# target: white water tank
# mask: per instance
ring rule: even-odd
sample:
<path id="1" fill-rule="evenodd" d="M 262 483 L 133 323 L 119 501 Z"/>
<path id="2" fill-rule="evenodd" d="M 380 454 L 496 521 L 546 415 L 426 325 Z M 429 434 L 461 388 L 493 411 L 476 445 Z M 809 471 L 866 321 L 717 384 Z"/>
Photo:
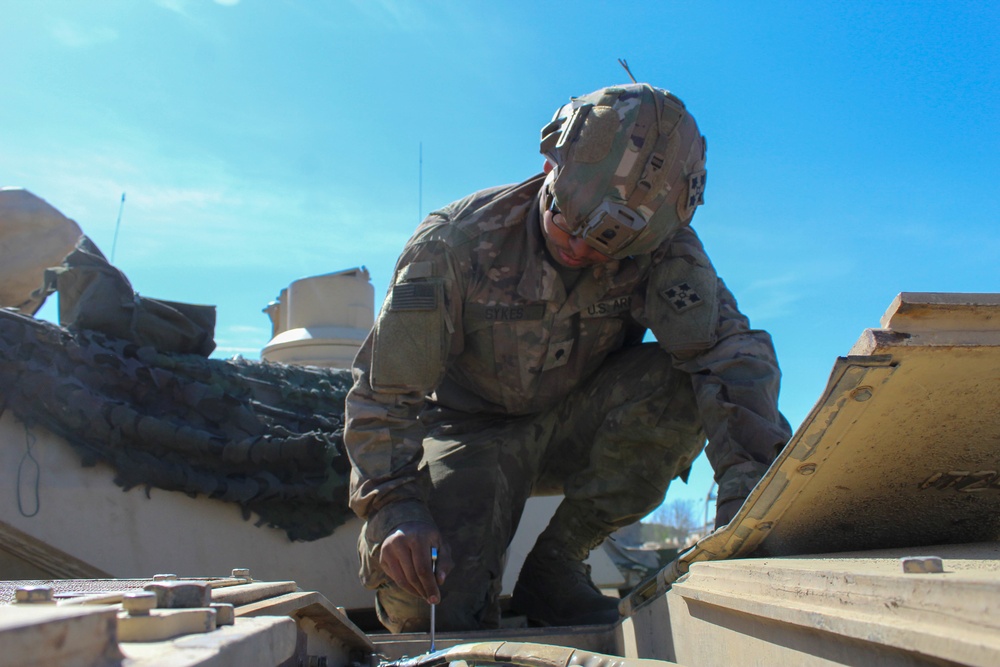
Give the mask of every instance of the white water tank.
<path id="1" fill-rule="evenodd" d="M 374 292 L 368 271 L 364 266 L 333 273 L 296 280 L 283 290 L 276 301 L 272 302 L 264 309 L 272 321 L 272 339 L 264 348 L 261 355 L 264 360 L 289 364 L 344 368 L 350 368 L 354 357 L 374 323 Z"/>

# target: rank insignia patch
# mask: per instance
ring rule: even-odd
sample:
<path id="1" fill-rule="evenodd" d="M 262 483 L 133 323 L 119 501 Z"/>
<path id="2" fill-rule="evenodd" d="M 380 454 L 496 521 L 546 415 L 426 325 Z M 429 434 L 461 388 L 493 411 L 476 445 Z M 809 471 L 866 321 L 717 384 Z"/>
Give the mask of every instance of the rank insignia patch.
<path id="1" fill-rule="evenodd" d="M 678 312 L 683 312 L 701 304 L 703 300 L 689 284 L 685 283 L 681 283 L 677 285 L 663 290 L 661 294 L 673 307 Z"/>

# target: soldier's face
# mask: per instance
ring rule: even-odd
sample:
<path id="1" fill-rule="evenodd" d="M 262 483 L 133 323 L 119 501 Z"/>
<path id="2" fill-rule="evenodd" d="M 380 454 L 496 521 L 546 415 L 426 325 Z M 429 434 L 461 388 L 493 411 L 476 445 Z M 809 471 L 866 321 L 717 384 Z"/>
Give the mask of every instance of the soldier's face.
<path id="1" fill-rule="evenodd" d="M 541 220 L 541 226 L 547 249 L 555 260 L 562 266 L 573 269 L 583 268 L 611 261 L 614 259 L 605 255 L 585 242 L 581 237 L 572 235 L 565 229 L 566 225 L 561 213 L 556 212 L 549 208 L 544 211 Z"/>

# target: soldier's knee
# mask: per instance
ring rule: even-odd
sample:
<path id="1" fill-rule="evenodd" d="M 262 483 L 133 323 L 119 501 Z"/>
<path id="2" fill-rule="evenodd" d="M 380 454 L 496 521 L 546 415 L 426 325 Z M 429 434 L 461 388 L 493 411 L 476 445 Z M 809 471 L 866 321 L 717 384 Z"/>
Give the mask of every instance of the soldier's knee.
<path id="1" fill-rule="evenodd" d="M 425 601 L 418 597 L 408 593 L 394 584 L 382 584 L 376 591 L 375 598 L 376 613 L 383 626 L 393 633 L 424 632 L 429 630 L 430 622 L 429 606 Z"/>
<path id="2" fill-rule="evenodd" d="M 442 589 L 442 599 L 436 610 L 436 629 L 443 631 L 460 631 L 499 628 L 499 580 L 484 582 L 473 582 L 449 581 Z M 430 627 L 430 607 L 423 599 L 411 594 L 392 582 L 380 585 L 376 591 L 376 614 L 383 625 L 393 633 L 414 632 L 428 632 Z"/>

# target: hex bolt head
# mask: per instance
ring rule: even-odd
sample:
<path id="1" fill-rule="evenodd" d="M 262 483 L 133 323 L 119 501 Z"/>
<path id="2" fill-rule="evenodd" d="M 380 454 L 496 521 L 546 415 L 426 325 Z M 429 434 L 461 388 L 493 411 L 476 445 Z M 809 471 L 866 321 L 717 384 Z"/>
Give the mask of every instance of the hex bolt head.
<path id="1" fill-rule="evenodd" d="M 869 400 L 873 395 L 872 387 L 863 386 L 857 388 L 851 392 L 851 396 L 855 401 L 862 402 Z"/>
<path id="2" fill-rule="evenodd" d="M 812 463 L 808 463 L 800 466 L 797 468 L 797 472 L 802 475 L 811 475 L 815 473 L 817 468 L 816 464 Z"/>
<path id="3" fill-rule="evenodd" d="M 943 562 L 940 557 L 929 556 L 927 557 L 910 557 L 900 558 L 903 573 L 944 573 Z"/>
<path id="4" fill-rule="evenodd" d="M 18 588 L 15 590 L 15 602 L 24 604 L 45 603 L 52 603 L 54 600 L 54 592 L 52 586 L 27 586 Z"/>
<path id="5" fill-rule="evenodd" d="M 124 594 L 122 603 L 123 609 L 131 616 L 148 616 L 151 610 L 157 607 L 157 596 L 154 592 L 140 591 Z"/>
<path id="6" fill-rule="evenodd" d="M 235 612 L 234 605 L 229 603 L 211 603 L 211 608 L 216 610 L 216 623 L 217 627 L 230 625 L 234 625 L 235 621 Z"/>
<path id="7" fill-rule="evenodd" d="M 211 600 L 211 589 L 209 585 L 203 582 L 193 581 L 161 581 L 147 584 L 144 588 L 156 595 L 158 609 L 184 609 L 209 607 Z"/>
<path id="8" fill-rule="evenodd" d="M 232 577 L 237 578 L 251 580 L 250 572 L 250 568 L 233 568 L 232 571 Z"/>

